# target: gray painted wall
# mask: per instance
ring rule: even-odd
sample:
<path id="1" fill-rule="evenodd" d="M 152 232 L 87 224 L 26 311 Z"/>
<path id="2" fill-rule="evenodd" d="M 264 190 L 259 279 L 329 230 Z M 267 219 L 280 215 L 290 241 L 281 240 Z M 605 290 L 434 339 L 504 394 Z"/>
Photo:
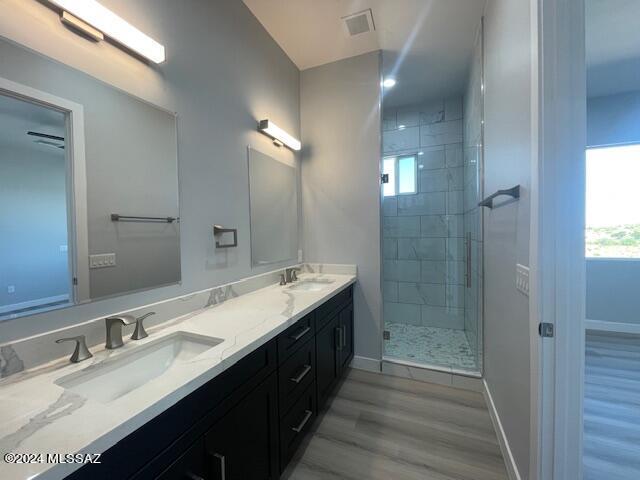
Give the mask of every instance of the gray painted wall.
<path id="1" fill-rule="evenodd" d="M 640 324 L 640 298 L 638 294 L 638 285 L 640 285 L 640 260 L 608 259 L 599 259 L 595 260 L 587 260 L 586 265 L 587 290 L 586 297 L 586 317 L 590 320 L 601 320 L 613 322 Z"/>
<path id="2" fill-rule="evenodd" d="M 302 171 L 303 232 L 305 259 L 321 262 L 357 264 L 359 280 L 354 293 L 355 311 L 355 355 L 377 359 L 381 359 L 381 332 L 382 310 L 380 258 L 380 196 L 379 175 L 381 123 L 380 100 L 380 53 L 374 52 L 310 69 L 301 72 L 301 114 L 303 150 Z"/>
<path id="3" fill-rule="evenodd" d="M 587 141 L 589 146 L 606 145 L 624 143 L 635 143 L 640 142 L 640 91 L 621 94 L 588 98 L 587 104 Z"/>
<path id="4" fill-rule="evenodd" d="M 516 263 L 529 265 L 531 138 L 531 60 L 532 42 L 530 8 L 530 0 L 490 0 L 486 9 L 485 25 L 485 195 L 518 184 L 522 186 L 521 200 L 485 212 L 484 224 L 485 306 L 485 376 L 522 478 L 527 478 L 529 466 L 530 371 L 528 298 L 517 291 L 515 285 Z"/>
<path id="5" fill-rule="evenodd" d="M 67 230 L 66 171 L 64 151 L 34 143 L 24 148 L 8 147 L 0 142 L 0 241 L 0 307 L 30 301 L 69 294 L 68 257 L 59 247 L 67 245 Z M 15 286 L 15 293 L 8 294 L 8 285 Z"/>
<path id="6" fill-rule="evenodd" d="M 151 102 L 178 113 L 178 146 L 181 205 L 181 256 L 183 284 L 97 302 L 45 314 L 4 322 L 0 326 L 0 343 L 87 320 L 118 311 L 227 282 L 275 268 L 251 269 L 250 259 L 248 179 L 246 149 L 249 144 L 267 153 L 292 161 L 296 158 L 291 151 L 273 146 L 270 140 L 256 131 L 256 120 L 268 117 L 295 136 L 300 136 L 299 101 L 299 71 L 263 28 L 242 2 L 234 0 L 187 1 L 157 0 L 102 0 L 103 4 L 167 47 L 167 62 L 159 66 L 144 63 L 107 42 L 95 43 L 86 40 L 62 26 L 56 13 L 40 3 L 20 0 L 5 0 L 0 18 L 0 34 Z M 239 229 L 239 245 L 237 249 L 215 250 L 212 229 L 214 223 Z M 0 68 L 0 76 L 7 74 Z"/>
<path id="7" fill-rule="evenodd" d="M 586 277 L 586 319 L 640 324 L 640 298 L 637 294 L 637 287 L 640 283 L 640 260 L 632 260 L 616 259 L 612 260 L 599 259 L 595 260 L 587 260 Z M 587 141 L 590 146 L 640 142 L 640 91 L 613 95 L 589 98 L 587 104 Z"/>

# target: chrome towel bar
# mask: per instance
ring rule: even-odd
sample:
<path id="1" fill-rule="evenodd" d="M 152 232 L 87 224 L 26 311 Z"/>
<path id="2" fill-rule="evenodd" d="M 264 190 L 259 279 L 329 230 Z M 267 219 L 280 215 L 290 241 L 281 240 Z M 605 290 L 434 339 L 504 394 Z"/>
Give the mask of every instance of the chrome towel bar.
<path id="1" fill-rule="evenodd" d="M 161 217 L 139 216 L 128 216 L 117 214 L 111 213 L 111 220 L 115 222 L 121 221 L 136 222 L 152 222 L 171 223 L 175 222 L 180 219 L 176 217 Z"/>

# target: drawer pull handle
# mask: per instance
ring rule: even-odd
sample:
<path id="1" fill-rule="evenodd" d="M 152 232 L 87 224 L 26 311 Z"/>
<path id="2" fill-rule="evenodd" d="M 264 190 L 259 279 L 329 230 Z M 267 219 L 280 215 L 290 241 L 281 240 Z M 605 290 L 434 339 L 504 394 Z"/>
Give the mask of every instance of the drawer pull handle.
<path id="1" fill-rule="evenodd" d="M 342 334 L 342 343 L 341 348 L 345 348 L 347 346 L 346 341 L 346 326 L 343 325 L 341 328 Z"/>
<path id="2" fill-rule="evenodd" d="M 226 480 L 226 460 L 224 455 L 216 453 L 212 455 L 219 461 L 220 471 L 220 480 Z"/>
<path id="3" fill-rule="evenodd" d="M 296 333 L 290 336 L 289 338 L 294 341 L 297 341 L 308 333 L 311 329 L 309 326 L 303 328 Z"/>
<path id="4" fill-rule="evenodd" d="M 295 377 L 290 378 L 290 381 L 295 382 L 293 383 L 299 384 L 306 376 L 312 369 L 311 365 L 304 365 L 302 371 Z"/>
<path id="5" fill-rule="evenodd" d="M 295 427 L 291 427 L 292 430 L 297 433 L 300 433 L 307 423 L 311 417 L 312 415 L 312 411 L 310 410 L 305 410 L 305 415 L 299 425 Z"/>
<path id="6" fill-rule="evenodd" d="M 342 334 L 342 331 L 340 327 L 335 327 L 334 333 L 335 341 L 335 347 L 337 351 L 341 351 L 342 349 L 342 342 L 341 338 Z"/>

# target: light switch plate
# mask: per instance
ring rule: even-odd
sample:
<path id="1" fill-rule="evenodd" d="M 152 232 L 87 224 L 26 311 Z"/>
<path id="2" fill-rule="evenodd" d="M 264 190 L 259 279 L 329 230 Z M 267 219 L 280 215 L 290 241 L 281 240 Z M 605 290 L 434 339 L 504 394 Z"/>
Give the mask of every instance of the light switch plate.
<path id="1" fill-rule="evenodd" d="M 8 294 L 12 294 L 15 293 L 15 286 L 13 285 L 9 285 L 7 288 L 7 292 Z"/>
<path id="2" fill-rule="evenodd" d="M 89 267 L 92 269 L 112 267 L 116 267 L 116 257 L 115 253 L 110 253 L 106 254 L 100 254 L 90 255 L 90 263 Z"/>
<path id="3" fill-rule="evenodd" d="M 517 264 L 516 281 L 516 286 L 517 290 L 524 294 L 524 295 L 529 296 L 529 268 L 523 265 Z"/>

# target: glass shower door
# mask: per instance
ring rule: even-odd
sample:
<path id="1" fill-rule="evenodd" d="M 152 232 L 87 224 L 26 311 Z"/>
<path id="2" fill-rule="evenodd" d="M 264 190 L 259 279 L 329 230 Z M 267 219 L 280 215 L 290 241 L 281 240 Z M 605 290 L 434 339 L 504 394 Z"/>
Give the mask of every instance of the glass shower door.
<path id="1" fill-rule="evenodd" d="M 382 252 L 384 340 L 383 344 L 385 360 L 434 369 L 474 374 L 481 372 L 482 339 L 482 212 L 478 205 L 482 192 L 482 125 L 483 103 L 482 72 L 482 30 L 480 25 L 468 76 L 463 83 L 467 87 L 456 95 L 434 96 L 427 102 L 401 106 L 383 105 L 383 134 L 384 156 L 381 161 L 383 178 L 389 181 L 382 186 Z"/>

